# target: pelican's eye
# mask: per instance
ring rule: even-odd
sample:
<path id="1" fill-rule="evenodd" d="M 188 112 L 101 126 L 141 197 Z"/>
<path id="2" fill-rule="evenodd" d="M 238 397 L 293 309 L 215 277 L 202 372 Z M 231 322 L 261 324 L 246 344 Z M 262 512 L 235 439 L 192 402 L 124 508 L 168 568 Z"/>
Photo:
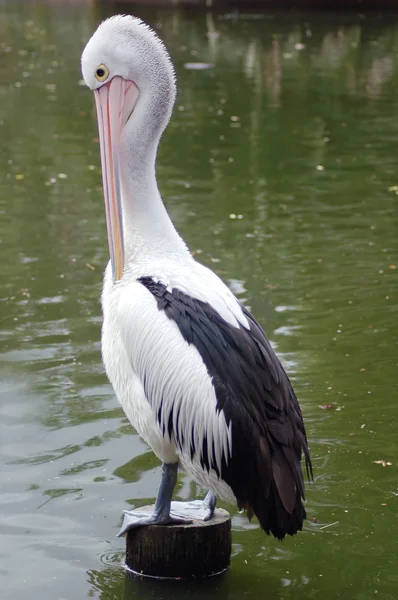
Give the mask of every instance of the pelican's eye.
<path id="1" fill-rule="evenodd" d="M 103 64 L 102 64 L 97 67 L 97 68 L 95 72 L 95 76 L 98 81 L 101 82 L 105 81 L 108 77 L 109 75 L 109 71 L 107 67 Z"/>

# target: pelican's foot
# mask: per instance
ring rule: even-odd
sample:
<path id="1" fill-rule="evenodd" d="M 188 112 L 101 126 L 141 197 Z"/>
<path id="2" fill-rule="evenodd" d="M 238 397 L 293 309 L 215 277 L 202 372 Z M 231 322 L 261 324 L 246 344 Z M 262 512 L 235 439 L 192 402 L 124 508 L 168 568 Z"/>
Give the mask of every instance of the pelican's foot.
<path id="1" fill-rule="evenodd" d="M 149 525 L 162 525 L 185 524 L 190 524 L 192 521 L 182 516 L 175 516 L 170 514 L 158 515 L 138 509 L 129 511 L 123 510 L 124 518 L 122 526 L 116 537 L 120 537 L 126 533 L 129 529 Z"/>
<path id="2" fill-rule="evenodd" d="M 207 521 L 213 516 L 216 504 L 216 497 L 213 492 L 209 491 L 204 500 L 197 500 L 182 502 L 176 501 L 172 501 L 170 514 L 177 517 L 184 517 L 189 519 Z"/>

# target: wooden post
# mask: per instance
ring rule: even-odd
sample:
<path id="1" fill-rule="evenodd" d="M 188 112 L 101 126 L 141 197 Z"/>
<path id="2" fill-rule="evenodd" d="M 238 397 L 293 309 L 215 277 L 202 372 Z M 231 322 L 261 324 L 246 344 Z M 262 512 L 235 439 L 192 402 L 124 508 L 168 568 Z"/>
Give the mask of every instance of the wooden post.
<path id="1" fill-rule="evenodd" d="M 205 578 L 225 572 L 229 568 L 231 551 L 231 521 L 229 513 L 222 509 L 216 509 L 212 518 L 208 521 L 198 521 L 185 525 L 147 526 L 135 528 L 128 531 L 126 541 L 126 566 L 137 575 L 157 578 L 180 579 L 188 579 Z M 143 507 L 143 510 L 153 511 L 153 507 Z"/>

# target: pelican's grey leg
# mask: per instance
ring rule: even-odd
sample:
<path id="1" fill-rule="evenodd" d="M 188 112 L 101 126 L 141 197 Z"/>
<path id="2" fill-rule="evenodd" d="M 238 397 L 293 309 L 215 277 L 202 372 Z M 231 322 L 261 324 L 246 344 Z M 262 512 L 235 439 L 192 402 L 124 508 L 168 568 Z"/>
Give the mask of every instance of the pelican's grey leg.
<path id="1" fill-rule="evenodd" d="M 159 525 L 188 523 L 191 521 L 182 515 L 171 515 L 170 511 L 172 494 L 177 481 L 177 477 L 178 463 L 163 463 L 162 468 L 162 476 L 160 486 L 157 495 L 154 509 L 152 514 L 148 512 L 137 509 L 129 511 L 125 510 L 123 523 L 118 536 L 119 537 L 125 533 L 131 528 L 147 525 Z"/>
<path id="2" fill-rule="evenodd" d="M 207 511 L 208 517 L 204 520 L 209 520 L 213 515 L 216 507 L 216 503 L 217 499 L 215 493 L 210 490 L 209 490 L 203 502 L 208 512 Z"/>

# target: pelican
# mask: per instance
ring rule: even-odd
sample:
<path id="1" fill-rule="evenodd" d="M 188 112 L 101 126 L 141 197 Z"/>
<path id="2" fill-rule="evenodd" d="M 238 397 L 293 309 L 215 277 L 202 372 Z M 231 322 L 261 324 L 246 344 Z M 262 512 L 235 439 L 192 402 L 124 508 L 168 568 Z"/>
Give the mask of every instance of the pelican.
<path id="1" fill-rule="evenodd" d="M 137 509 L 125 512 L 120 536 L 131 528 L 151 524 L 169 524 L 212 518 L 217 497 L 246 510 L 249 517 L 256 515 L 264 531 L 280 539 L 301 529 L 306 515 L 304 507 L 304 483 L 300 460 L 304 454 L 308 475 L 313 473 L 300 406 L 290 382 L 260 325 L 216 274 L 195 260 L 169 218 L 157 186 L 155 167 L 158 144 L 171 116 L 176 94 L 175 72 L 167 50 L 154 31 L 139 19 L 131 16 L 114 16 L 100 24 L 82 52 L 82 71 L 85 83 L 95 93 L 110 260 L 105 271 L 102 295 L 102 356 L 106 372 L 117 397 L 133 427 L 148 444 L 162 463 L 162 475 L 153 512 Z M 203 501 L 179 502 L 171 501 L 179 468 L 209 492 Z"/>

